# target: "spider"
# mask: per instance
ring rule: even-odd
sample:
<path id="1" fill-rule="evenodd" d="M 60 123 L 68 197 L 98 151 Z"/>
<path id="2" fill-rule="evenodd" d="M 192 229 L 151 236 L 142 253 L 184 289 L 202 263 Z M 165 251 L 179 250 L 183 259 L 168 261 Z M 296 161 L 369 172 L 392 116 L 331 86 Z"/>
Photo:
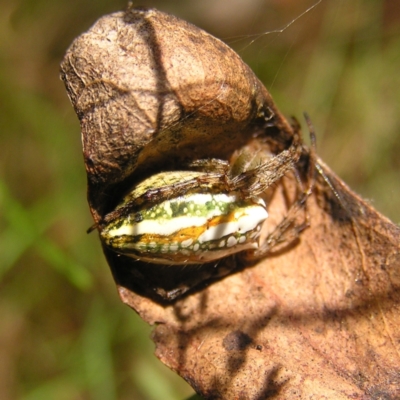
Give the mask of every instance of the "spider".
<path id="1" fill-rule="evenodd" d="M 116 209 L 105 216 L 100 225 L 100 237 L 107 247 L 118 253 L 155 264 L 179 265 L 208 263 L 241 252 L 247 260 L 256 260 L 265 256 L 275 246 L 285 241 L 285 237 L 297 238 L 300 232 L 307 227 L 308 223 L 296 224 L 296 212 L 303 207 L 312 190 L 315 161 L 313 147 L 310 152 L 309 185 L 307 190 L 302 190 L 298 198 L 290 208 L 287 215 L 266 239 L 260 242 L 261 227 L 268 217 L 267 207 L 261 195 L 271 186 L 290 171 L 294 171 L 297 181 L 301 182 L 296 171 L 296 166 L 303 151 L 301 134 L 299 128 L 294 128 L 293 140 L 289 148 L 270 158 L 259 154 L 242 153 L 231 166 L 225 160 L 213 159 L 198 160 L 191 163 L 188 170 L 161 172 L 146 179 L 134 187 L 123 199 Z M 305 115 L 310 130 L 311 142 L 315 142 L 313 131 L 309 118 Z"/>

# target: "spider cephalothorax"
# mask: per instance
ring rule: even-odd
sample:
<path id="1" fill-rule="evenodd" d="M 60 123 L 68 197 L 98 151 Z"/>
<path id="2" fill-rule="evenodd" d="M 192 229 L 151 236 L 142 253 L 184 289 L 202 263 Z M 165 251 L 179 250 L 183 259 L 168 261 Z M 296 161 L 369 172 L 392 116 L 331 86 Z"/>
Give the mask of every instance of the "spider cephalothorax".
<path id="1" fill-rule="evenodd" d="M 152 263 L 176 265 L 189 264 L 199 264 L 216 260 L 246 250 L 249 258 L 261 258 L 271 249 L 271 238 L 265 243 L 260 243 L 261 226 L 268 216 L 266 204 L 261 196 L 268 188 L 296 166 L 303 149 L 300 132 L 295 130 L 292 144 L 289 148 L 272 157 L 267 157 L 261 153 L 255 155 L 241 154 L 231 166 L 225 161 L 213 159 L 194 161 L 189 167 L 196 170 L 172 171 L 155 174 L 137 185 L 128 193 L 114 211 L 106 215 L 101 226 L 101 237 L 106 246 L 119 253 Z"/>

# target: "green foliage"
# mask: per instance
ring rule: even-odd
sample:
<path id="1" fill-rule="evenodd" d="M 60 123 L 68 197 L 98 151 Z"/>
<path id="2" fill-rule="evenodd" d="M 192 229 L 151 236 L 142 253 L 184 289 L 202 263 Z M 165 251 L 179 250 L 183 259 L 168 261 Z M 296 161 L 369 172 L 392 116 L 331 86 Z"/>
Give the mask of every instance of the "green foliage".
<path id="1" fill-rule="evenodd" d="M 92 224 L 85 198 L 85 175 L 81 153 L 79 125 L 58 75 L 58 65 L 67 46 L 102 14 L 124 8 L 125 2 L 20 1 L 5 0 L 0 6 L 0 252 L 0 320 L 0 350 L 2 361 L 0 372 L 0 399 L 41 399 L 182 399 L 193 393 L 183 381 L 165 368 L 152 354 L 154 348 L 149 338 L 150 330 L 133 312 L 120 303 L 96 234 L 86 235 L 85 231 Z M 400 12 L 390 8 L 391 2 L 360 0 L 350 2 L 326 0 L 281 34 L 241 37 L 242 41 L 227 40 L 255 70 L 271 91 L 280 109 L 286 114 L 301 117 L 303 110 L 310 114 L 317 131 L 319 155 L 360 194 L 373 200 L 376 207 L 396 222 L 400 221 L 398 202 L 400 195 L 399 165 L 400 43 Z M 226 10 L 229 19 L 223 13 L 223 8 L 199 9 L 199 2 L 178 2 L 185 5 L 181 15 L 175 2 L 148 1 L 146 5 L 156 6 L 190 20 L 223 38 L 233 34 L 246 35 L 254 29 L 261 31 L 283 26 L 310 5 L 310 1 L 284 2 L 272 2 L 256 10 Z"/>

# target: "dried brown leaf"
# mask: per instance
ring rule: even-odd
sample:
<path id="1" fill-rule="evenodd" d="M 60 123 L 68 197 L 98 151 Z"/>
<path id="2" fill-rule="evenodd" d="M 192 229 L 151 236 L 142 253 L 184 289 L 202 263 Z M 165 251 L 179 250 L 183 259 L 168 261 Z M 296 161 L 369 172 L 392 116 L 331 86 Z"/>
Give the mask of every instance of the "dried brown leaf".
<path id="1" fill-rule="evenodd" d="M 147 269 L 149 277 L 164 272 L 150 266 L 131 263 L 127 266 L 117 256 L 106 252 L 123 301 L 134 309 L 150 324 L 157 324 L 153 334 L 157 356 L 183 377 L 205 398 L 246 399 L 262 399 L 266 398 L 391 399 L 400 398 L 400 230 L 353 192 L 319 160 L 316 187 L 308 202 L 309 227 L 296 243 L 273 254 L 258 263 L 200 289 L 170 304 L 164 304 L 136 289 L 135 282 L 143 277 L 136 270 Z M 228 159 L 233 151 L 249 141 L 251 134 L 261 129 L 260 110 L 272 117 L 264 134 L 283 146 L 290 137 L 292 129 L 273 104 L 270 96 L 235 53 L 216 39 L 189 24 L 157 11 L 131 11 L 127 14 L 120 13 L 102 18 L 89 32 L 77 39 L 68 52 L 62 66 L 62 73 L 72 101 L 81 121 L 89 188 L 89 201 L 96 223 L 111 206 L 107 198 L 117 199 L 124 188 L 162 166 L 179 164 L 184 158 L 193 159 L 214 156 Z M 275 226 L 288 211 L 288 198 L 293 197 L 293 179 L 286 177 L 276 189 L 269 207 L 269 227 Z M 225 121 L 215 127 L 215 120 Z"/>
<path id="2" fill-rule="evenodd" d="M 153 336 L 159 358 L 186 379 L 205 398 L 277 398 L 398 399 L 400 384 L 400 305 L 400 257 L 399 246 L 400 230 L 354 194 L 323 165 L 326 175 L 341 197 L 340 202 L 324 180 L 319 179 L 317 193 L 309 202 L 310 228 L 302 234 L 300 243 L 290 250 L 268 258 L 256 265 L 212 285 L 201 292 L 184 299 L 169 307 L 158 306 L 120 287 L 121 298 L 148 321 L 158 324 Z M 285 201 L 277 195 L 270 209 L 279 214 L 286 210 L 278 210 Z"/>
<path id="3" fill-rule="evenodd" d="M 171 15 L 152 9 L 134 8 L 125 13 L 121 12 L 103 17 L 88 31 L 76 39 L 68 50 L 61 65 L 61 76 L 65 83 L 69 97 L 80 120 L 84 155 L 89 187 L 89 201 L 96 223 L 100 220 L 112 200 L 118 198 L 126 187 L 163 167 L 173 169 L 188 160 L 215 157 L 229 159 L 233 151 L 244 145 L 249 139 L 250 134 L 259 130 L 265 131 L 265 118 L 269 119 L 268 135 L 279 137 L 283 145 L 291 140 L 291 127 L 276 108 L 267 90 L 235 52 L 222 42 L 198 28 Z"/>

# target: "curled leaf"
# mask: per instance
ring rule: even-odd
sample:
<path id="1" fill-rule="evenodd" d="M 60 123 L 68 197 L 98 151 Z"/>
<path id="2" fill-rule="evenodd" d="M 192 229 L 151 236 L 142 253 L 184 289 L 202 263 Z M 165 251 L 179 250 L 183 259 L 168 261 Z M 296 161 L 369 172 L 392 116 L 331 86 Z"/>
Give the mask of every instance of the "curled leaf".
<path id="1" fill-rule="evenodd" d="M 152 174 L 155 170 L 166 169 L 172 170 L 186 161 L 216 157 L 228 160 L 233 152 L 248 142 L 252 134 L 259 132 L 278 137 L 285 147 L 292 137 L 292 128 L 276 108 L 268 92 L 241 58 L 224 43 L 200 29 L 171 15 L 152 9 L 133 8 L 124 13 L 120 12 L 103 17 L 86 33 L 77 38 L 68 50 L 61 65 L 61 76 L 65 83 L 67 91 L 81 124 L 83 148 L 89 186 L 89 202 L 96 222 L 111 208 L 127 186 Z"/>
<path id="2" fill-rule="evenodd" d="M 170 304 L 156 301 L 145 289 L 145 281 L 154 286 L 167 286 L 169 268 L 128 261 L 106 251 L 122 300 L 140 314 L 149 324 L 157 324 L 153 334 L 157 356 L 185 379 L 205 398 L 248 399 L 276 398 L 397 399 L 400 389 L 400 229 L 352 192 L 321 160 L 317 160 L 316 185 L 306 204 L 309 226 L 293 244 L 276 252 L 256 264 L 200 289 Z M 239 57 L 223 43 L 190 24 L 156 10 L 130 9 L 125 13 L 117 13 L 102 18 L 86 33 L 76 40 L 68 51 L 62 65 L 62 75 L 72 102 L 81 122 L 89 190 L 89 203 L 96 223 L 110 210 L 126 188 L 156 171 L 175 168 L 187 161 L 211 157 L 229 160 L 234 151 L 258 139 L 268 145 L 273 154 L 288 146 L 293 134 L 293 128 L 278 111 L 266 90 Z M 268 209 L 270 230 L 288 213 L 288 204 L 294 202 L 297 183 L 289 174 L 273 191 Z M 308 153 L 305 148 L 298 172 L 306 174 Z M 179 271 L 190 284 L 191 270 Z"/>

